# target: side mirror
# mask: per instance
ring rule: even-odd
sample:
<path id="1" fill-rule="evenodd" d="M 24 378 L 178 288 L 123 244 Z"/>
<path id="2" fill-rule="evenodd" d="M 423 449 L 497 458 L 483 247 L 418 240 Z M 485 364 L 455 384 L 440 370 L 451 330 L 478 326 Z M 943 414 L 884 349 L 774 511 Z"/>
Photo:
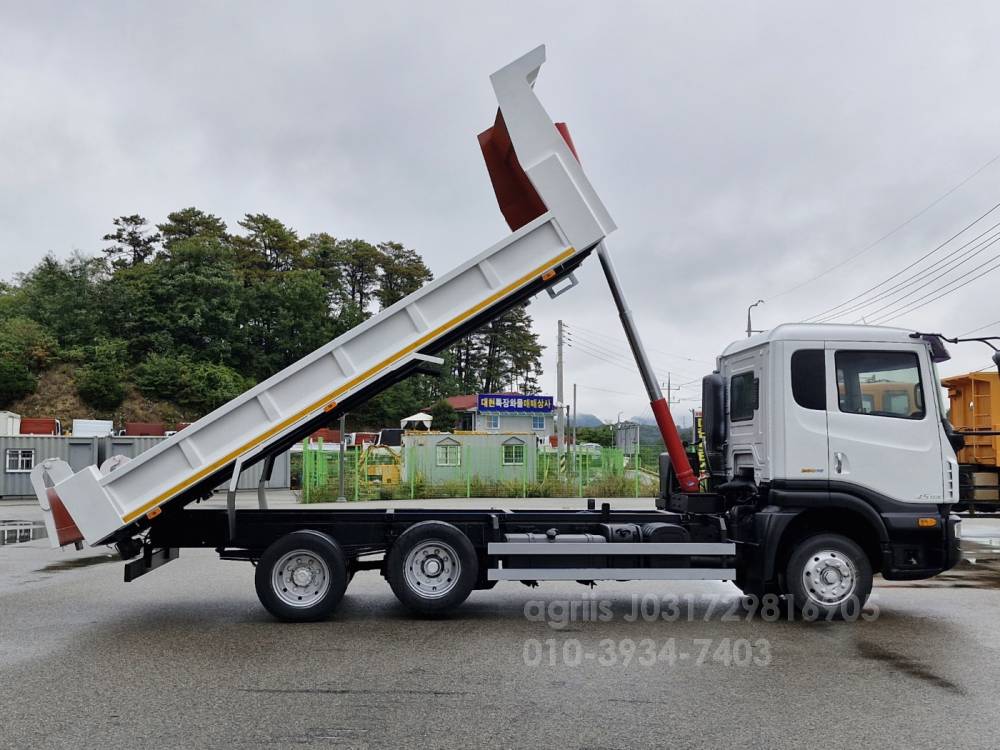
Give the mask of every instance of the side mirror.
<path id="1" fill-rule="evenodd" d="M 1000 351 L 995 351 L 992 357 L 993 363 L 997 366 L 998 374 L 1000 374 Z"/>

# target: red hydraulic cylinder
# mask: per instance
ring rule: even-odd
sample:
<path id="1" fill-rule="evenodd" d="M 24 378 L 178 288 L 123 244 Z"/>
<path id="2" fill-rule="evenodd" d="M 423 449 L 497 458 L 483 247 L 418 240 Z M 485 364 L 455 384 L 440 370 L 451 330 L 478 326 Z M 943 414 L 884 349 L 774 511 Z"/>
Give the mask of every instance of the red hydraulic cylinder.
<path id="1" fill-rule="evenodd" d="M 671 461 L 677 481 L 684 492 L 700 492 L 700 485 L 694 473 L 668 406 L 666 399 L 662 398 L 651 402 L 653 413 Z"/>

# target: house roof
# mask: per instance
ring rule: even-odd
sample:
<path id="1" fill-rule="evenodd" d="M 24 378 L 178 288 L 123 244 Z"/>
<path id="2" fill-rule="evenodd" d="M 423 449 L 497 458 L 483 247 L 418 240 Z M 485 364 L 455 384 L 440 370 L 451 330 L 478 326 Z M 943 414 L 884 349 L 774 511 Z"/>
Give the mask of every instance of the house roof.
<path id="1" fill-rule="evenodd" d="M 476 409 L 478 402 L 478 398 L 477 394 L 453 396 L 444 399 L 457 411 L 470 411 Z"/>

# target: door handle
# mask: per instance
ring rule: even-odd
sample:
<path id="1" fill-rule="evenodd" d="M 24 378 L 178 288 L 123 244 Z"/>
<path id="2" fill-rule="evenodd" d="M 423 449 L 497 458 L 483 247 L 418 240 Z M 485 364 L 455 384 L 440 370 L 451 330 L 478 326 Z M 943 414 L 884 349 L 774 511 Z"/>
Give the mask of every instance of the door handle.
<path id="1" fill-rule="evenodd" d="M 841 452 L 837 451 L 839 452 L 834 452 L 834 465 L 835 473 L 839 474 L 843 473 L 845 459 L 845 455 Z"/>

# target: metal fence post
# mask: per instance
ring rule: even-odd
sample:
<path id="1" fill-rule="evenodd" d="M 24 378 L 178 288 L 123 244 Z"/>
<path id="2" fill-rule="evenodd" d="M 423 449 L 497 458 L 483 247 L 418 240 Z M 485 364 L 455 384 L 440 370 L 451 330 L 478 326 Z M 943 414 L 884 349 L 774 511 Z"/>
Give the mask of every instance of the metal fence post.
<path id="1" fill-rule="evenodd" d="M 303 443 L 301 474 L 301 481 L 303 501 L 309 503 L 311 482 L 310 469 L 311 457 L 309 447 L 309 442 L 307 438 Z"/>
<path id="2" fill-rule="evenodd" d="M 346 413 L 341 415 L 340 420 L 340 437 L 338 463 L 339 467 L 339 490 L 337 502 L 347 502 L 345 488 L 345 469 L 344 456 L 346 448 L 346 436 L 345 432 L 346 426 Z"/>

